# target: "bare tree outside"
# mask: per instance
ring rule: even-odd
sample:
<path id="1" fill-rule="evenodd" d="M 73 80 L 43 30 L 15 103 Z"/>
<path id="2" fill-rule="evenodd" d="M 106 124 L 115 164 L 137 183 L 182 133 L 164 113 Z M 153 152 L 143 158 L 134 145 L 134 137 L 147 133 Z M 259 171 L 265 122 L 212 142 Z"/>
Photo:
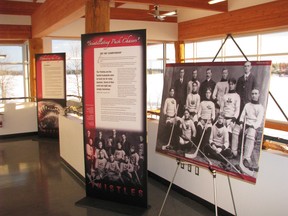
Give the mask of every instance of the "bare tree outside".
<path id="1" fill-rule="evenodd" d="M 82 77 L 81 58 L 81 47 L 76 44 L 71 44 L 70 50 L 67 52 L 66 53 L 67 57 L 66 55 L 67 62 L 66 63 L 67 73 L 68 77 L 70 75 L 74 75 L 75 81 L 72 83 L 75 84 L 75 85 L 71 93 L 74 95 L 81 97 L 82 95 Z"/>

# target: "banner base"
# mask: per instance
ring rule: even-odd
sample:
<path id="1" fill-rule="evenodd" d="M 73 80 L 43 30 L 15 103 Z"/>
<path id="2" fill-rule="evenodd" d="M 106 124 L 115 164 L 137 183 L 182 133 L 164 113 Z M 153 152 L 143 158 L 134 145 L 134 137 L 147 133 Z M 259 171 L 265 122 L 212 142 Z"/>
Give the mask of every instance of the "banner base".
<path id="1" fill-rule="evenodd" d="M 118 203 L 110 201 L 95 198 L 85 197 L 75 203 L 76 206 L 87 208 L 87 207 L 103 209 L 106 210 L 123 214 L 134 216 L 138 216 L 142 215 L 150 208 L 149 204 L 147 208 L 145 208 L 137 207 L 126 204 Z"/>

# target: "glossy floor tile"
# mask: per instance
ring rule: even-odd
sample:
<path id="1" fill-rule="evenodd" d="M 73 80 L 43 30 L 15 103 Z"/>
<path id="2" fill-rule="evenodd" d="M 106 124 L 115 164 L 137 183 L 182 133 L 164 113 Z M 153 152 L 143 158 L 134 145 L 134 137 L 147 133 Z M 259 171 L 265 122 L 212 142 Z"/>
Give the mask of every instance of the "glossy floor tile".
<path id="1" fill-rule="evenodd" d="M 0 140 L 0 216 L 14 216 L 18 215 L 41 216 L 99 216 L 119 216 L 124 214 L 117 213 L 113 211 L 90 207 L 76 206 L 75 203 L 85 197 L 85 189 L 83 183 L 76 178 L 61 162 L 59 154 L 59 144 L 57 140 L 36 137 L 11 138 Z M 181 195 L 175 191 L 171 191 L 161 215 L 166 216 L 190 215 L 199 216 L 206 215 L 211 216 L 216 214 L 214 212 L 188 198 Z M 166 186 L 151 178 L 148 178 L 148 202 L 150 206 L 142 215 L 147 216 L 154 216 L 158 215 L 167 190 Z"/>

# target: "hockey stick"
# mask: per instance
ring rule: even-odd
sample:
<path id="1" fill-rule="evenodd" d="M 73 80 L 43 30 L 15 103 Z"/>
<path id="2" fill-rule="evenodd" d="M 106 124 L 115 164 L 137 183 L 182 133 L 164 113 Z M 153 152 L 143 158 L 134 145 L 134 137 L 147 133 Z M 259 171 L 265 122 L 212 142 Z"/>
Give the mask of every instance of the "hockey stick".
<path id="1" fill-rule="evenodd" d="M 166 150 L 168 146 L 169 148 L 170 146 L 172 137 L 174 129 L 176 123 L 176 119 L 179 105 L 179 103 L 176 108 L 176 110 L 175 119 L 174 119 L 170 135 L 169 140 L 167 145 L 162 146 L 162 150 Z"/>
<path id="2" fill-rule="evenodd" d="M 192 154 L 185 153 L 185 157 L 190 158 L 195 158 L 197 155 L 199 150 L 204 136 L 206 129 L 206 125 L 205 123 L 204 129 L 201 136 L 200 140 L 197 147 L 196 151 Z M 188 140 L 194 144 L 195 145 L 189 138 Z"/>
<path id="3" fill-rule="evenodd" d="M 217 154 L 220 155 L 228 164 L 229 162 L 229 166 L 230 164 L 232 168 L 235 169 L 238 174 L 242 175 L 242 174 L 230 161 L 220 153 Z"/>
<path id="4" fill-rule="evenodd" d="M 239 166 L 241 170 L 242 171 L 250 176 L 254 176 L 254 171 L 252 171 L 244 166 L 243 162 L 244 146 L 244 142 L 245 136 L 244 138 L 246 127 L 246 117 L 244 117 L 243 129 L 242 136 L 241 146 L 240 159 Z"/>

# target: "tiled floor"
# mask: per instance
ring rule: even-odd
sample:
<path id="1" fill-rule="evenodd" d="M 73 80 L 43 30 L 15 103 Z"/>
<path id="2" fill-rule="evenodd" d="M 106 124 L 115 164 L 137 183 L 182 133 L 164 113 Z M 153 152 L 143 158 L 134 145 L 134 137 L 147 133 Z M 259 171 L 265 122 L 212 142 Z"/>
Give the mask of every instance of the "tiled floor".
<path id="1" fill-rule="evenodd" d="M 0 140 L 0 216 L 14 216 L 18 215 L 37 216 L 88 216 L 92 215 L 107 216 L 118 216 L 123 215 L 110 210 L 106 210 L 97 208 L 78 206 L 74 203 L 85 197 L 85 189 L 83 183 L 76 179 L 61 162 L 59 154 L 59 144 L 57 140 L 40 138 L 36 137 L 11 138 Z M 192 215 L 194 216 L 215 215 L 214 212 L 186 197 L 185 197 L 174 191 L 170 191 L 165 207 L 161 215 L 166 216 L 184 216 Z M 142 215 L 153 216 L 158 215 L 168 187 L 149 177 L 148 182 L 148 202 L 150 206 Z"/>

